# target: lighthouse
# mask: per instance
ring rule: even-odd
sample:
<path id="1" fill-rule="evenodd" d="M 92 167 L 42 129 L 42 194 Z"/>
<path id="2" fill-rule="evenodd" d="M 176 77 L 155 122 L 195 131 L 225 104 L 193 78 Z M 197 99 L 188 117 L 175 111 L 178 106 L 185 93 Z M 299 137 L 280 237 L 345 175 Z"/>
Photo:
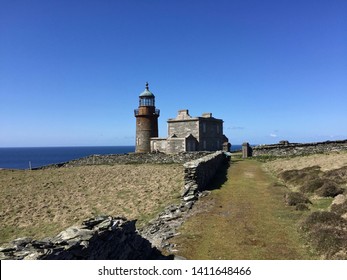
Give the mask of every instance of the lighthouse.
<path id="1" fill-rule="evenodd" d="M 139 108 L 134 110 L 134 114 L 136 118 L 136 147 L 135 152 L 140 153 L 145 153 L 151 151 L 151 146 L 150 141 L 152 137 L 158 137 L 158 118 L 161 110 L 155 108 L 155 97 L 153 93 L 149 90 L 149 86 L 147 81 L 144 92 L 139 95 Z"/>

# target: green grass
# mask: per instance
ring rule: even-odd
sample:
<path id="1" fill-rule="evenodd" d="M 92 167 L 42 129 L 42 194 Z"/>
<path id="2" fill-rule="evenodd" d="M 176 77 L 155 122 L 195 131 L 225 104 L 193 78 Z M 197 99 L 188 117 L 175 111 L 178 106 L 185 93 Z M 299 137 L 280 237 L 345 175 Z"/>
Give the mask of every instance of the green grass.
<path id="1" fill-rule="evenodd" d="M 30 237 L 31 239 L 34 235 L 37 239 L 47 238 L 46 237 L 55 235 L 61 230 L 58 223 L 53 223 L 53 222 L 49 224 L 43 224 L 45 225 L 39 224 L 33 225 L 29 228 L 12 226 L 5 226 L 1 227 L 0 233 L 2 238 L 5 239 L 13 240 L 17 238 Z"/>
<path id="2" fill-rule="evenodd" d="M 193 216 L 184 224 L 180 231 L 181 235 L 174 239 L 172 243 L 177 243 L 178 254 L 190 259 L 312 259 L 316 258 L 307 249 L 304 242 L 297 229 L 298 221 L 307 213 L 296 211 L 291 207 L 285 206 L 283 197 L 287 189 L 275 184 L 270 177 L 264 173 L 259 162 L 248 159 L 241 161 L 233 162 L 228 170 L 227 176 L 228 180 L 224 182 L 220 188 L 212 191 L 211 195 L 202 199 L 198 204 L 201 208 L 211 205 L 209 209 Z"/>
<path id="3" fill-rule="evenodd" d="M 323 198 L 317 198 L 311 199 L 312 205 L 310 207 L 311 210 L 314 211 L 327 211 L 329 208 L 333 200 L 334 199 L 330 197 L 327 197 Z"/>

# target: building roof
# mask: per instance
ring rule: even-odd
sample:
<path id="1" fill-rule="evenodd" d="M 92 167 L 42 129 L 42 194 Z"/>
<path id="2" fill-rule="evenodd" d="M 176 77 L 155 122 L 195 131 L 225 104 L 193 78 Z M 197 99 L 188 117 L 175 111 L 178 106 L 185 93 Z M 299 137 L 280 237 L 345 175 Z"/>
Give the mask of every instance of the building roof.
<path id="1" fill-rule="evenodd" d="M 140 94 L 140 97 L 155 97 L 153 93 L 150 91 L 149 90 L 149 86 L 148 82 L 146 82 L 146 86 L 145 91 Z"/>

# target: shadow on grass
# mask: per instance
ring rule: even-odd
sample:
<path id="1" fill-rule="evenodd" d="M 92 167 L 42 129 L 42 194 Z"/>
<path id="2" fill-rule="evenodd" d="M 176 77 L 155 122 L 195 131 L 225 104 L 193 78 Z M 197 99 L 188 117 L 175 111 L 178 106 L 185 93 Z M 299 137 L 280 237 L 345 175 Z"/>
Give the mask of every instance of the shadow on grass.
<path id="1" fill-rule="evenodd" d="M 227 181 L 227 177 L 228 169 L 230 165 L 230 162 L 226 162 L 220 166 L 215 176 L 209 183 L 206 187 L 205 190 L 211 190 L 220 189 L 225 182 Z"/>

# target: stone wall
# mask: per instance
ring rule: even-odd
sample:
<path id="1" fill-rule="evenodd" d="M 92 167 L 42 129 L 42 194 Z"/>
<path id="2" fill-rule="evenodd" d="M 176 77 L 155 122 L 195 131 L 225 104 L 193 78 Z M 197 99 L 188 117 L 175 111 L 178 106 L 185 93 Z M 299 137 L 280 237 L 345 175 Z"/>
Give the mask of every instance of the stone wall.
<path id="1" fill-rule="evenodd" d="M 260 156 L 264 155 L 277 156 L 295 156 L 312 154 L 321 153 L 333 152 L 338 151 L 347 150 L 347 140 L 343 140 L 339 141 L 331 141 L 311 143 L 290 143 L 287 141 L 282 141 L 278 144 L 270 145 L 263 145 L 257 146 L 253 148 L 253 156 Z"/>
<path id="2" fill-rule="evenodd" d="M 208 185 L 208 184 L 214 177 L 222 163 L 225 163 L 227 158 L 224 152 L 218 150 L 217 152 L 195 160 L 188 162 L 183 165 L 185 170 L 185 189 L 188 190 L 194 189 L 190 186 L 193 185 L 195 186 L 197 191 L 204 191 Z"/>
<path id="3" fill-rule="evenodd" d="M 165 153 L 167 150 L 167 139 L 165 138 L 161 138 L 155 137 L 157 138 L 151 138 L 151 151 L 156 151 Z"/>
<path id="4" fill-rule="evenodd" d="M 169 206 L 146 226 L 141 231 L 141 235 L 147 239 L 155 246 L 160 249 L 164 249 L 174 254 L 175 250 L 173 244 L 170 244 L 169 239 L 176 235 L 177 230 L 185 220 L 190 210 L 198 198 L 207 194 L 204 190 L 208 189 L 209 184 L 219 170 L 221 169 L 222 165 L 227 163 L 228 159 L 226 155 L 221 151 L 219 151 L 214 153 L 184 164 L 185 174 L 185 185 L 181 195 L 181 202 L 178 204 Z"/>
<path id="5" fill-rule="evenodd" d="M 178 153 L 185 150 L 185 138 L 169 137 L 167 140 L 167 148 L 166 152 L 170 154 L 173 154 Z"/>
<path id="6" fill-rule="evenodd" d="M 172 137 L 174 135 L 179 138 L 184 138 L 189 135 L 191 134 L 196 138 L 198 139 L 199 135 L 199 119 L 197 118 L 188 118 L 186 119 L 169 119 L 168 122 L 168 137 Z"/>
<path id="7" fill-rule="evenodd" d="M 38 168 L 39 169 L 49 168 L 64 167 L 69 167 L 91 165 L 102 165 L 125 164 L 141 164 L 145 163 L 158 164 L 170 164 L 174 163 L 183 164 L 190 161 L 200 158 L 206 155 L 211 154 L 211 152 L 185 152 L 176 154 L 154 153 L 133 153 L 125 154 L 103 155 L 94 155 L 79 159 L 78 159 L 63 163 L 50 165 Z"/>
<path id="8" fill-rule="evenodd" d="M 124 218 L 116 218 L 105 216 L 102 216 L 84 221 L 81 226 L 74 226 L 69 228 L 52 238 L 46 238 L 40 241 L 27 238 L 22 238 L 14 240 L 6 246 L 0 248 L 0 259 L 33 260 L 37 259 L 52 260 L 133 260 L 156 259 L 172 259 L 173 257 L 163 256 L 158 249 L 151 246 L 150 242 L 137 233 L 135 226 L 136 221 L 128 221 Z"/>

